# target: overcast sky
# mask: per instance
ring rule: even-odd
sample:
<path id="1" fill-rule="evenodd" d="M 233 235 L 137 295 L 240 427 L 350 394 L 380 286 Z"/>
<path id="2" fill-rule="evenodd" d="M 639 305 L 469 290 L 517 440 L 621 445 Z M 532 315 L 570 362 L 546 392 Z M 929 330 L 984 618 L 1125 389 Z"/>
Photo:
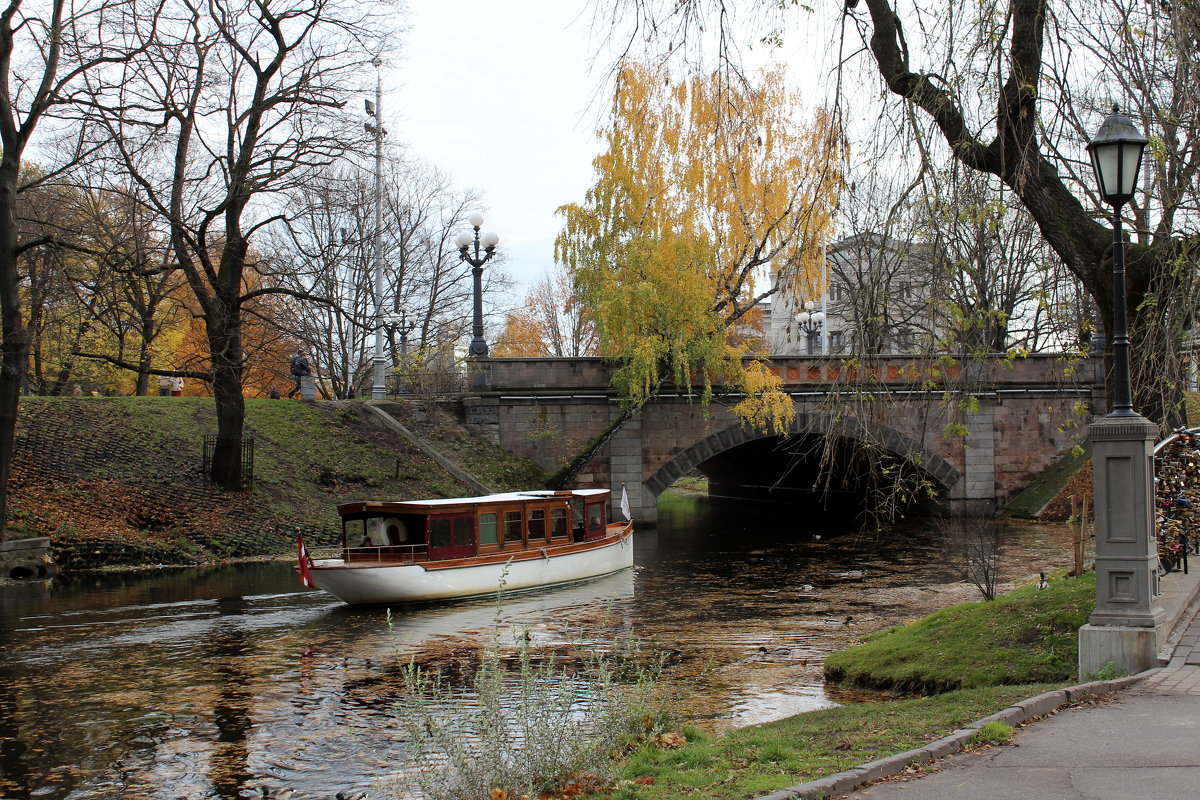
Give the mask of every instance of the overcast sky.
<path id="1" fill-rule="evenodd" d="M 508 259 L 506 267 L 517 280 L 527 284 L 551 268 L 553 261 L 552 243 L 560 225 L 554 211 L 560 205 L 581 199 L 592 179 L 591 161 L 598 152 L 595 132 L 602 104 L 593 103 L 608 64 L 602 60 L 590 69 L 595 49 L 584 21 L 578 18 L 584 2 L 528 0 L 497 2 L 493 0 L 409 0 L 408 27 L 400 62 L 384 86 L 385 118 L 395 120 L 391 129 L 410 146 L 412 155 L 425 158 L 453 176 L 458 186 L 478 188 L 487 202 L 485 230 L 496 230 Z"/>
<path id="2" fill-rule="evenodd" d="M 555 209 L 565 203 L 580 201 L 593 180 L 591 162 L 599 153 L 595 130 L 604 117 L 609 91 L 606 79 L 612 58 L 590 26 L 592 4 L 584 0 L 454 0 L 411 0 L 400 59 L 385 79 L 385 118 L 399 140 L 409 144 L 411 155 L 429 160 L 454 178 L 459 187 L 479 189 L 487 202 L 485 229 L 498 232 L 510 274 L 525 285 L 553 267 L 553 240 L 561 227 Z M 796 14 L 803 31 L 788 39 L 792 76 L 818 91 L 821 70 L 812 65 L 827 56 L 836 34 L 820 31 L 820 15 Z"/>

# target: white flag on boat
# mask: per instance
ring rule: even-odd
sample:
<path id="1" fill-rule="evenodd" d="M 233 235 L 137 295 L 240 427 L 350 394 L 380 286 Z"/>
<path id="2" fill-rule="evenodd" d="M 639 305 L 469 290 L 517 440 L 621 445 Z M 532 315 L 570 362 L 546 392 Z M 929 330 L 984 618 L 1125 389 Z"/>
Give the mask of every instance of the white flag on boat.
<path id="1" fill-rule="evenodd" d="M 626 487 L 623 484 L 622 489 L 620 505 L 621 510 L 627 522 L 631 520 L 631 513 L 628 495 Z"/>

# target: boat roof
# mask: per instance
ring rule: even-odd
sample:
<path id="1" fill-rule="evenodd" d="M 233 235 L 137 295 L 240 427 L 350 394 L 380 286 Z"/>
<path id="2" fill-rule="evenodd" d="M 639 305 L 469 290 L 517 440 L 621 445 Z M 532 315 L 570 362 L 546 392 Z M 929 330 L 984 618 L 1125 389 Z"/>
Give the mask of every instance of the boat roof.
<path id="1" fill-rule="evenodd" d="M 339 514 L 367 512 L 372 507 L 393 509 L 401 506 L 414 510 L 425 508 L 432 509 L 449 506 L 507 503 L 556 498 L 569 499 L 573 497 L 585 499 L 609 495 L 610 489 L 575 489 L 573 490 L 537 490 L 501 493 L 472 497 L 388 501 L 384 500 L 368 500 L 342 504 L 338 506 Z"/>

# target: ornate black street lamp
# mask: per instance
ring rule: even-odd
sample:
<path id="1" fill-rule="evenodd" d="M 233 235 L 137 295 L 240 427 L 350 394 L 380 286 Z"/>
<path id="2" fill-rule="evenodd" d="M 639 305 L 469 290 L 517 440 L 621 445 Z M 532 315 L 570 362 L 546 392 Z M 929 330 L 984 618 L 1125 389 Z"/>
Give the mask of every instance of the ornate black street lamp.
<path id="1" fill-rule="evenodd" d="M 472 339 L 469 346 L 469 356 L 476 358 L 486 358 L 488 354 L 488 347 L 483 337 L 482 294 L 482 281 L 483 265 L 494 256 L 500 237 L 494 232 L 488 232 L 480 236 L 480 229 L 484 220 L 483 215 L 477 212 L 471 215 L 468 220 L 474 231 L 473 235 L 466 232 L 460 233 L 456 239 L 461 259 L 472 266 L 473 284 L 473 310 Z M 473 253 L 469 251 L 473 244 Z M 481 243 L 483 251 L 481 256 Z"/>
<path id="2" fill-rule="evenodd" d="M 1132 198 L 1136 188 L 1143 153 L 1148 141 L 1134 126 L 1131 120 L 1114 106 L 1113 112 L 1103 122 L 1098 133 L 1087 146 L 1099 186 L 1102 199 L 1113 207 L 1113 288 L 1114 302 L 1113 325 L 1114 397 L 1112 416 L 1135 416 L 1131 400 L 1124 262 L 1124 246 L 1120 208 Z"/>
<path id="3" fill-rule="evenodd" d="M 1112 411 L 1089 424 L 1094 480 L 1096 604 L 1087 624 L 1079 630 L 1079 674 L 1084 677 L 1111 664 L 1133 675 L 1155 665 L 1165 613 L 1155 599 L 1159 594 L 1154 512 L 1153 449 L 1159 426 L 1133 411 L 1130 385 L 1121 207 L 1133 197 L 1147 139 L 1115 107 L 1088 146 L 1102 199 L 1113 207 L 1113 345 L 1114 375 Z"/>
<path id="4" fill-rule="evenodd" d="M 809 300 L 804 305 L 804 310 L 795 315 L 796 321 L 806 336 L 807 355 L 814 355 L 816 337 L 820 334 L 822 326 L 825 320 L 825 315 L 823 311 L 816 310 L 816 302 Z"/>

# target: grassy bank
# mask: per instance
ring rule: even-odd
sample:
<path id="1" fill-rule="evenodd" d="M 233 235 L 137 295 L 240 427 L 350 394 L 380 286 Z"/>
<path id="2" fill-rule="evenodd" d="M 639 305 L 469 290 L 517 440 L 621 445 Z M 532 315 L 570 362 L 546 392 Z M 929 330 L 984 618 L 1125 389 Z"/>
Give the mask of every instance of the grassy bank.
<path id="1" fill-rule="evenodd" d="M 335 506 L 352 500 L 445 497 L 468 493 L 465 487 L 405 440 L 388 430 L 358 402 L 308 403 L 247 399 L 245 435 L 253 438 L 253 486 L 242 492 L 225 492 L 209 484 L 202 470 L 203 436 L 217 432 L 213 404 L 208 398 L 150 397 L 86 398 L 25 398 L 21 401 L 10 493 L 10 520 L 29 535 L 51 537 L 55 560 L 66 569 L 209 563 L 226 559 L 266 557 L 294 552 L 296 534 L 301 531 L 310 545 L 332 544 L 340 529 Z M 412 412 L 406 422 L 499 490 L 537 487 L 544 477 L 536 467 L 467 435 L 454 417 L 437 407 L 398 405 L 398 413 Z"/>
<path id="2" fill-rule="evenodd" d="M 1045 591 L 1026 586 L 987 603 L 981 602 L 949 607 L 909 624 L 868 636 L 862 644 L 827 657 L 826 679 L 859 687 L 923 693 L 1001 685 L 1069 681 L 1076 676 L 1077 632 L 1094 607 L 1094 575 L 1052 580 Z"/>
<path id="3" fill-rule="evenodd" d="M 627 800 L 655 800 L 686 796 L 716 800 L 752 797 L 827 775 L 873 760 L 916 748 L 1029 696 L 1075 682 L 1077 633 L 1094 604 L 1094 578 L 1090 576 L 1052 580 L 1048 589 L 1020 588 L 989 603 L 970 603 L 941 610 L 910 624 L 868 636 L 863 643 L 826 658 L 827 678 L 847 684 L 933 694 L 890 701 L 837 707 L 717 735 L 686 728 L 687 744 L 671 750 L 650 742 L 635 752 L 623 766 L 623 780 L 612 795 Z"/>
<path id="4" fill-rule="evenodd" d="M 676 749 L 665 749 L 649 743 L 632 755 L 622 770 L 623 781 L 611 796 L 615 798 L 646 800 L 689 797 L 720 800 L 751 797 L 832 774 L 869 761 L 925 745 L 968 723 L 1053 687 L 1046 684 L 981 688 L 867 705 L 850 705 L 801 714 L 781 721 L 739 729 L 717 737 L 690 728 L 684 731 L 688 743 Z"/>

